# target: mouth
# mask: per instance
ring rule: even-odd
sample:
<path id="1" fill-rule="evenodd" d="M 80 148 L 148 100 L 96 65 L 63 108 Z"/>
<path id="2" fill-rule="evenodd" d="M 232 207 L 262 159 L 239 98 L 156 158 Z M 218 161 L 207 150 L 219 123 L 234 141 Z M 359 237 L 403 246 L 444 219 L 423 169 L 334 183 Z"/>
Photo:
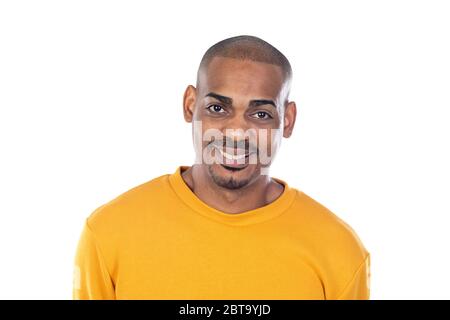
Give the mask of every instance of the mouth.
<path id="1" fill-rule="evenodd" d="M 235 167 L 222 164 L 220 165 L 225 169 L 229 171 L 236 172 L 234 171 L 239 171 L 244 169 L 248 166 L 246 165 L 243 167 Z"/>
<path id="2" fill-rule="evenodd" d="M 251 152 L 241 153 L 242 149 L 238 150 L 238 152 L 235 152 L 235 149 L 226 148 L 225 150 L 219 149 L 221 148 L 216 148 L 219 154 L 221 159 L 220 163 L 222 167 L 229 171 L 237 171 L 245 169 L 249 164 L 249 160 L 250 156 L 256 152 Z"/>
<path id="3" fill-rule="evenodd" d="M 222 157 L 226 159 L 232 161 L 230 162 L 242 160 L 246 158 L 251 154 L 249 153 L 239 154 L 235 155 L 233 150 L 231 149 L 231 153 L 223 150 L 219 148 L 216 148 L 219 152 Z"/>

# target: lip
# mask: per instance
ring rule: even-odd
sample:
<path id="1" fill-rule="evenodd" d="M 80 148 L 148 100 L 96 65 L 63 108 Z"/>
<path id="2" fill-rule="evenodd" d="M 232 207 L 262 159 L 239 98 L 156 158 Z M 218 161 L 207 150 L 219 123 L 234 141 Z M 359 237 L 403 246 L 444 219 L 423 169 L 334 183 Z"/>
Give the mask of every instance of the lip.
<path id="1" fill-rule="evenodd" d="M 229 160 L 240 160 L 245 158 L 249 156 L 250 154 L 251 153 L 238 154 L 234 154 L 234 150 L 230 149 L 225 149 L 225 151 L 219 148 L 216 148 L 219 152 L 221 156 Z M 226 150 L 231 150 L 231 154 L 230 151 L 226 152 L 228 151 Z"/>
<path id="2" fill-rule="evenodd" d="M 235 149 L 224 149 L 229 151 L 227 153 L 226 151 L 219 149 L 221 148 L 216 148 L 220 155 L 221 162 L 220 163 L 225 169 L 230 170 L 236 171 L 242 169 L 243 169 L 249 165 L 249 161 L 248 160 L 251 155 L 257 153 L 255 152 L 249 152 L 242 154 L 233 154 L 235 153 Z"/>
<path id="3" fill-rule="evenodd" d="M 222 167 L 227 170 L 230 171 L 234 172 L 235 171 L 239 171 L 244 169 L 249 165 L 239 166 L 227 165 L 221 164 Z"/>

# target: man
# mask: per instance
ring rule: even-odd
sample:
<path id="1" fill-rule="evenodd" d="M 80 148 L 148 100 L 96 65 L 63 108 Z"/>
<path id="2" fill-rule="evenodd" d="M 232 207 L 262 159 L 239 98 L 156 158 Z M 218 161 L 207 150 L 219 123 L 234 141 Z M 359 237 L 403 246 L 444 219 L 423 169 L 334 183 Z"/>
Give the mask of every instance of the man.
<path id="1" fill-rule="evenodd" d="M 194 166 L 179 166 L 174 173 L 161 176 L 136 187 L 96 209 L 87 219 L 79 244 L 75 262 L 74 299 L 369 299 L 369 254 L 351 228 L 326 208 L 301 191 L 289 186 L 284 180 L 269 177 L 269 169 L 283 137 L 291 137 L 296 117 L 296 103 L 288 100 L 292 75 L 290 64 L 283 54 L 264 40 L 251 36 L 237 36 L 219 42 L 207 50 L 199 66 L 196 87 L 189 85 L 184 93 L 183 110 L 186 121 L 192 123 L 196 160 Z"/>

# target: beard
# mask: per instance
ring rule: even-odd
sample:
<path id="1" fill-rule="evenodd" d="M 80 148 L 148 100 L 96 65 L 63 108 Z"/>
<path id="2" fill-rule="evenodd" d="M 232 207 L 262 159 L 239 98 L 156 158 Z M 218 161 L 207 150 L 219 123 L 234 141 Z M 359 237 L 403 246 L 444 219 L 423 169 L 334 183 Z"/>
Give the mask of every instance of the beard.
<path id="1" fill-rule="evenodd" d="M 237 178 L 232 175 L 231 176 L 227 176 L 225 177 L 215 172 L 213 165 L 209 165 L 208 167 L 208 171 L 215 184 L 216 184 L 221 187 L 228 189 L 234 190 L 242 188 L 248 185 L 251 181 L 253 177 L 253 175 L 247 178 Z"/>

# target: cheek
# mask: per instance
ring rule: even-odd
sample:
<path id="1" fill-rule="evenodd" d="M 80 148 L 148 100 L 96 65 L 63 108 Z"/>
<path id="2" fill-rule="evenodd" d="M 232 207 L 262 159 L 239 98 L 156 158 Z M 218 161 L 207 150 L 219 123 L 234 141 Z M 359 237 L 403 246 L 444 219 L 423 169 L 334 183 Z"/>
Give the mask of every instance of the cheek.
<path id="1" fill-rule="evenodd" d="M 197 120 L 193 122 L 193 133 L 194 145 L 196 149 L 196 152 L 200 153 L 203 148 L 208 145 L 211 141 L 215 140 L 219 140 L 223 139 L 223 133 L 218 129 L 206 122 L 201 120 Z"/>
<path id="2" fill-rule="evenodd" d="M 282 130 L 280 129 L 276 129 L 276 131 L 272 137 L 272 139 L 271 141 L 273 153 L 275 154 L 279 148 L 281 144 L 282 138 Z"/>
<path id="3" fill-rule="evenodd" d="M 259 130 L 258 139 L 258 146 L 260 150 L 260 151 L 264 151 L 267 155 L 274 156 L 274 155 L 279 148 L 281 143 L 282 137 L 282 130 L 278 128 L 270 128 L 272 129 L 264 130 Z"/>
<path id="4" fill-rule="evenodd" d="M 193 118 L 198 122 L 201 122 L 204 131 L 208 129 L 220 128 L 222 123 L 223 123 L 223 119 L 211 117 L 206 114 L 207 111 L 199 109 L 201 110 L 199 111 L 195 114 Z"/>
<path id="5" fill-rule="evenodd" d="M 203 122 L 199 120 L 195 120 L 192 124 L 192 133 L 193 143 L 195 151 L 196 156 L 198 157 L 196 158 L 201 157 L 202 151 L 204 147 L 204 143 L 203 139 L 204 135 L 204 126 Z"/>

